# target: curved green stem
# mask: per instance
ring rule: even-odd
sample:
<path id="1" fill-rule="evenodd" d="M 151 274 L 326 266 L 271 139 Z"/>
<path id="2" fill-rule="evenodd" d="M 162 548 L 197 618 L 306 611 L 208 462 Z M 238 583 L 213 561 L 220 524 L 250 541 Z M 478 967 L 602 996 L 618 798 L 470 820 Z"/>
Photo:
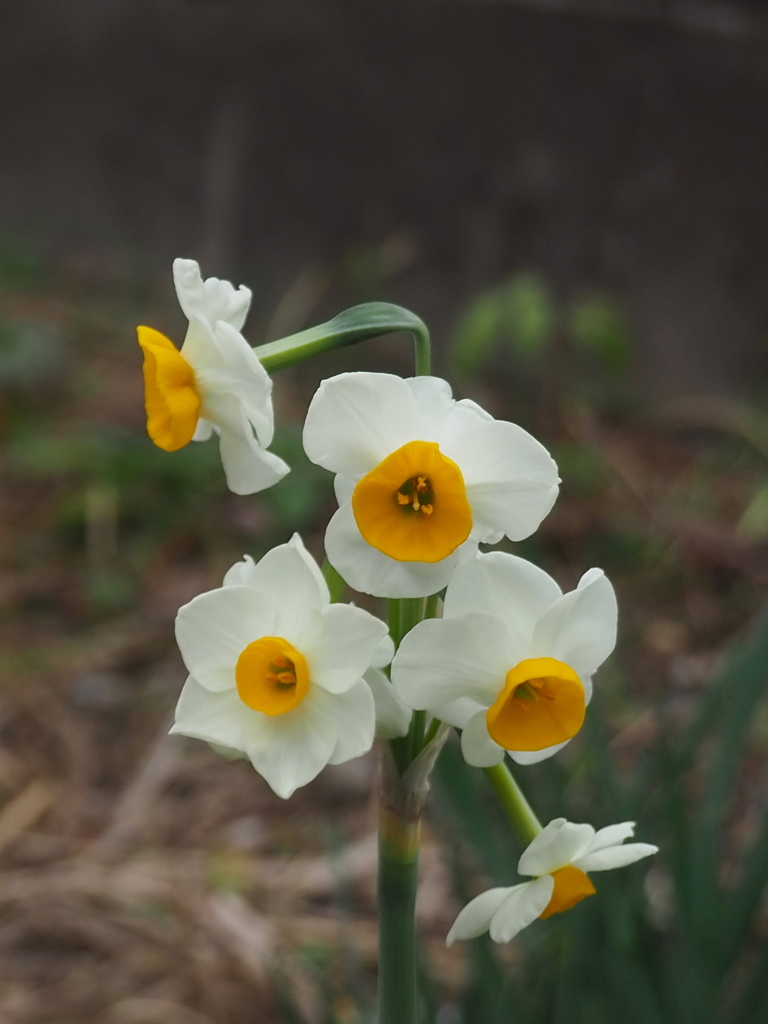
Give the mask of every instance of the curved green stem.
<path id="1" fill-rule="evenodd" d="M 376 302 L 358 305 L 347 310 L 325 323 L 282 339 L 256 347 L 254 351 L 267 371 L 272 372 L 291 366 L 320 354 L 386 334 L 401 331 L 409 332 L 413 336 L 415 351 L 415 375 L 429 375 L 431 368 L 430 342 L 428 330 L 421 319 L 406 309 L 392 304 Z"/>
<path id="2" fill-rule="evenodd" d="M 485 775 L 495 792 L 508 818 L 518 833 L 522 841 L 527 845 L 542 831 L 542 826 L 506 764 L 501 764 L 483 769 Z"/>

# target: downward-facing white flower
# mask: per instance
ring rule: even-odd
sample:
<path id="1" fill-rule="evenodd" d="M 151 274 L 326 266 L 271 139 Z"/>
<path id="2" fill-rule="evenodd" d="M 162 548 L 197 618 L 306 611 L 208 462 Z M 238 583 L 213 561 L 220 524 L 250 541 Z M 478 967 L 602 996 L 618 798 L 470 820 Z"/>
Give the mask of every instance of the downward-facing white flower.
<path id="1" fill-rule="evenodd" d="M 476 897 L 461 911 L 449 932 L 446 941 L 449 946 L 456 940 L 472 939 L 488 931 L 495 942 L 508 942 L 537 918 L 545 919 L 552 915 L 569 909 L 596 891 L 587 873 L 626 866 L 657 852 L 657 846 L 644 843 L 621 844 L 634 835 L 634 822 L 626 822 L 605 827 L 597 831 L 589 824 L 575 824 L 559 818 L 550 822 L 534 839 L 523 853 L 518 864 L 518 873 L 535 879 L 511 887 L 490 889 Z"/>
<path id="2" fill-rule="evenodd" d="M 180 609 L 176 622 L 177 641 L 189 674 L 178 703 L 173 732 L 205 740 L 229 755 L 242 751 L 278 795 L 285 798 L 314 778 L 325 765 L 341 763 L 368 752 L 374 739 L 375 717 L 373 696 L 363 677 L 375 659 L 388 627 L 369 613 L 349 605 L 331 604 L 328 589 L 319 569 L 297 535 L 288 543 L 272 549 L 256 564 L 248 557 L 228 571 L 222 588 L 198 596 Z"/>
<path id="3" fill-rule="evenodd" d="M 381 597 L 418 597 L 434 593 L 446 586 L 463 552 L 471 554 L 480 542 L 496 543 L 505 535 L 517 541 L 531 534 L 550 510 L 558 493 L 557 467 L 545 449 L 522 428 L 509 422 L 497 421 L 472 401 L 454 401 L 448 383 L 436 377 L 403 378 L 387 374 L 361 372 L 341 374 L 323 382 L 310 405 L 304 431 L 304 447 L 311 460 L 336 474 L 335 487 L 340 507 L 328 526 L 325 542 L 329 561 L 355 590 Z"/>
<path id="4" fill-rule="evenodd" d="M 203 281 L 197 262 L 176 258 L 173 267 L 177 296 L 190 325 L 180 352 L 170 340 L 156 330 L 141 325 L 137 330 L 144 357 L 145 398 L 148 434 L 155 444 L 166 451 L 175 451 L 193 440 L 207 440 L 214 431 L 220 437 L 220 451 L 228 486 L 236 494 L 251 494 L 273 485 L 289 471 L 285 462 L 266 450 L 273 437 L 272 383 L 257 356 L 240 333 L 250 305 L 251 291 L 242 285 L 237 290 L 228 282 L 213 278 Z"/>
<path id="5" fill-rule="evenodd" d="M 592 691 L 592 674 L 615 648 L 618 609 L 613 588 L 600 569 L 589 569 L 574 591 L 564 595 L 552 578 L 527 561 L 507 553 L 490 552 L 460 565 L 446 591 L 443 618 L 421 622 L 404 638 L 392 664 L 392 679 L 399 697 L 411 708 L 429 710 L 437 717 L 461 729 L 464 758 L 473 766 L 486 767 L 502 762 L 506 750 L 518 763 L 531 764 L 552 755 L 580 730 Z"/>

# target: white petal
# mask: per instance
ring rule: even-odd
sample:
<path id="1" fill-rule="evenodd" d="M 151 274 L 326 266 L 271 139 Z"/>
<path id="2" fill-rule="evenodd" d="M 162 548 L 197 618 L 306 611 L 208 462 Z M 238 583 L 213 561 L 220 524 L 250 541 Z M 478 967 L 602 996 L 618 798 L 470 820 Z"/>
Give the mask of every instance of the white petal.
<path id="1" fill-rule="evenodd" d="M 378 646 L 387 632 L 387 626 L 368 612 L 354 606 L 341 604 L 331 604 L 322 610 L 322 632 L 313 645 L 307 648 L 305 655 L 313 682 L 331 693 L 343 693 L 362 677 L 371 664 Z"/>
<path id="2" fill-rule="evenodd" d="M 329 562 L 354 590 L 375 596 L 396 598 L 428 596 L 441 590 L 448 582 L 461 556 L 461 547 L 439 563 L 412 562 L 400 562 L 385 555 L 367 543 L 359 532 L 350 504 L 345 504 L 335 513 L 328 526 L 325 536 L 325 547 Z"/>
<path id="3" fill-rule="evenodd" d="M 533 533 L 550 510 L 557 496 L 559 480 L 555 463 L 545 448 L 518 425 L 502 421 L 482 422 L 456 436 L 441 450 L 458 464 L 462 472 L 474 519 L 479 523 L 504 532 L 511 540 L 521 540 Z"/>
<path id="4" fill-rule="evenodd" d="M 506 898 L 521 886 L 494 888 L 483 892 L 472 900 L 462 909 L 448 933 L 445 945 L 450 946 L 457 940 L 466 940 L 478 937 L 489 929 L 492 917 Z M 531 883 L 522 883 L 526 885 Z"/>
<path id="5" fill-rule="evenodd" d="M 357 372 L 338 375 L 323 382 L 310 403 L 303 434 L 304 447 L 310 460 L 333 472 L 359 477 L 372 469 L 389 454 L 417 436 L 415 432 L 419 421 L 419 411 L 413 393 L 404 379 L 390 374 Z"/>
<path id="6" fill-rule="evenodd" d="M 469 765 L 482 768 L 494 766 L 502 762 L 504 758 L 504 749 L 495 742 L 488 733 L 486 721 L 486 711 L 482 710 L 471 718 L 467 723 L 462 733 L 461 740 L 462 754 Z"/>
<path id="7" fill-rule="evenodd" d="M 333 694 L 317 690 L 312 699 L 316 710 L 321 711 L 333 722 L 337 735 L 336 744 L 329 760 L 329 764 L 339 764 L 363 755 L 371 749 L 375 734 L 376 719 L 374 701 L 369 687 L 363 680 L 359 681 L 343 694 Z"/>
<path id="8" fill-rule="evenodd" d="M 263 636 L 273 635 L 274 611 L 270 603 L 264 596 L 248 587 L 230 586 L 199 595 L 179 610 L 176 619 L 176 639 L 187 669 L 207 689 L 218 691 L 235 687 L 235 666 L 242 651 L 253 641 Z"/>
<path id="9" fill-rule="evenodd" d="M 556 754 L 568 744 L 570 739 L 561 743 L 535 751 L 509 751 L 510 757 L 517 763 L 521 765 L 531 765 L 539 763 Z"/>
<path id="10" fill-rule="evenodd" d="M 179 303 L 188 319 L 205 318 L 212 324 L 218 320 L 226 320 L 239 330 L 242 326 L 246 317 L 251 297 L 251 291 L 243 286 L 237 290 L 228 282 L 213 278 L 203 281 L 197 261 L 179 258 L 173 261 L 173 275 Z"/>
<path id="11" fill-rule="evenodd" d="M 213 323 L 224 321 L 235 330 L 240 331 L 247 317 L 252 295 L 251 290 L 241 284 L 236 290 L 230 282 L 213 277 L 205 280 L 204 284 L 208 319 Z"/>
<path id="12" fill-rule="evenodd" d="M 274 425 L 272 397 L 272 381 L 254 351 L 240 333 L 226 323 L 217 323 L 215 329 L 215 338 L 220 351 L 224 369 L 217 372 L 198 372 L 196 376 L 205 395 L 207 391 L 234 395 L 243 407 L 247 418 L 253 425 L 261 447 L 267 447 L 273 439 Z M 204 405 L 210 405 L 210 398 L 204 398 Z"/>
<path id="13" fill-rule="evenodd" d="M 567 821 L 563 818 L 557 818 L 550 822 L 532 841 L 521 856 L 518 865 L 518 872 L 522 875 L 540 876 L 558 869 L 569 864 L 584 851 L 595 834 L 595 830 L 589 824 L 575 824 Z"/>
<path id="14" fill-rule="evenodd" d="M 389 666 L 394 656 L 395 651 L 394 644 L 391 637 L 387 634 L 381 640 L 374 654 L 372 665 L 376 668 L 381 669 Z"/>
<path id="15" fill-rule="evenodd" d="M 608 870 L 625 866 L 658 852 L 658 846 L 642 843 L 632 843 L 630 844 L 613 846 L 593 851 L 579 857 L 573 862 L 576 867 L 586 872 Z"/>
<path id="16" fill-rule="evenodd" d="M 528 656 L 536 623 L 543 613 L 563 595 L 560 588 L 549 575 L 528 561 L 510 554 L 497 551 L 479 555 L 459 565 L 446 591 L 443 617 L 448 618 L 473 612 L 481 612 L 494 615 L 503 620 L 517 640 L 523 657 Z"/>
<path id="17" fill-rule="evenodd" d="M 200 318 L 206 319 L 206 309 L 205 292 L 202 277 L 198 263 L 194 260 L 178 258 L 173 261 L 173 277 L 179 303 L 184 313 L 189 320 Z"/>
<path id="18" fill-rule="evenodd" d="M 169 732 L 195 738 L 239 752 L 244 751 L 244 724 L 249 716 L 256 714 L 241 701 L 235 689 L 215 693 L 200 685 L 194 677 L 189 676 L 182 690 L 175 712 L 175 722 Z"/>
<path id="19" fill-rule="evenodd" d="M 334 491 L 338 505 L 341 506 L 351 501 L 356 484 L 356 480 L 342 474 L 337 474 L 334 478 Z"/>
<path id="20" fill-rule="evenodd" d="M 540 619 L 534 632 L 533 655 L 555 658 L 573 667 L 581 677 L 592 674 L 614 649 L 617 629 L 617 604 L 613 587 L 600 569 L 592 569 L 583 577 L 576 590 L 563 596 Z"/>
<path id="21" fill-rule="evenodd" d="M 434 717 L 459 729 L 463 729 L 469 720 L 481 711 L 485 712 L 488 706 L 487 701 L 483 704 L 469 698 L 461 698 L 439 705 L 431 710 Z"/>
<path id="22" fill-rule="evenodd" d="M 619 845 L 627 839 L 634 836 L 635 826 L 635 822 L 624 822 L 607 826 L 598 830 L 587 848 L 587 852 L 590 853 L 611 846 Z"/>
<path id="23" fill-rule="evenodd" d="M 376 668 L 371 668 L 364 674 L 364 680 L 370 689 L 375 705 L 376 727 L 376 735 L 385 739 L 392 739 L 406 735 L 409 729 L 412 713 L 398 698 L 392 684 L 385 674 Z"/>
<path id="24" fill-rule="evenodd" d="M 486 615 L 467 615 L 458 619 L 446 620 L 427 620 L 417 625 L 403 640 L 393 660 L 391 677 L 399 698 L 414 709 L 430 709 L 462 697 L 471 697 L 487 708 L 493 703 L 503 687 L 506 673 L 514 662 L 507 651 L 507 635 L 502 621 Z"/>
<path id="25" fill-rule="evenodd" d="M 250 581 L 256 567 L 256 564 L 251 556 L 246 554 L 242 560 L 234 564 L 225 574 L 222 585 L 226 586 L 241 585 L 245 586 L 250 585 Z"/>
<path id="26" fill-rule="evenodd" d="M 256 493 L 272 486 L 285 476 L 290 470 L 284 461 L 272 453 L 260 447 L 248 427 L 246 432 L 236 434 L 222 429 L 220 433 L 220 453 L 228 487 L 235 494 L 244 495 Z"/>
<path id="27" fill-rule="evenodd" d="M 501 943 L 508 942 L 540 916 L 550 901 L 554 887 L 554 879 L 548 874 L 529 882 L 524 883 L 513 890 L 494 915 L 490 924 L 490 936 L 493 941 Z"/>
<path id="28" fill-rule="evenodd" d="M 299 535 L 295 533 L 289 542 L 275 547 L 266 553 L 257 564 L 251 563 L 244 581 L 270 602 L 274 610 L 274 634 L 287 640 L 309 659 L 311 645 L 317 643 L 322 627 L 321 611 L 329 606 L 330 599 L 327 586 L 316 563 L 305 547 Z"/>
<path id="29" fill-rule="evenodd" d="M 329 762 L 337 742 L 337 731 L 333 720 L 313 707 L 313 702 L 308 698 L 291 711 L 279 716 L 259 716 L 264 720 L 245 737 L 246 751 L 254 767 L 264 778 L 277 795 L 287 800 L 297 788 L 313 780 Z"/>
<path id="30" fill-rule="evenodd" d="M 213 425 L 207 420 L 201 417 L 198 420 L 192 439 L 194 441 L 199 442 L 208 440 L 212 436 L 213 430 Z"/>

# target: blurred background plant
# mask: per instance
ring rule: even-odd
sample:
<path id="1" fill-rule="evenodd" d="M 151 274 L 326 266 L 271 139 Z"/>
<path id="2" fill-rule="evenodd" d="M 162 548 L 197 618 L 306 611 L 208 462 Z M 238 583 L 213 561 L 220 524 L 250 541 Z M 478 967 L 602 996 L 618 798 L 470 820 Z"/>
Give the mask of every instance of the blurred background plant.
<path id="1" fill-rule="evenodd" d="M 599 896 L 497 948 L 484 940 L 445 950 L 444 936 L 461 902 L 491 883 L 512 884 L 519 850 L 483 781 L 448 747 L 439 766 L 425 843 L 419 909 L 424 945 L 425 1024 L 615 1024 L 757 1024 L 768 1017 L 767 627 L 768 475 L 765 147 L 754 127 L 768 101 L 764 17 L 756 5 L 673 2 L 636 22 L 564 4 L 565 14 L 465 2 L 344 9 L 335 5 L 242 4 L 182 2 L 49 5 L 45 19 L 13 0 L 0 44 L 7 76 L 0 225 L 0 1021 L 15 1024 L 361 1024 L 375 1020 L 375 760 L 334 768 L 284 805 L 248 767 L 165 735 L 184 672 L 172 639 L 175 611 L 247 552 L 256 556 L 300 529 L 317 556 L 334 502 L 330 479 L 302 456 L 300 422 L 319 377 L 356 367 L 410 373 L 409 344 L 391 337 L 277 376 L 277 450 L 294 468 L 282 485 L 248 500 L 228 494 L 212 441 L 166 456 L 146 439 L 136 323 L 149 322 L 176 338 L 184 323 L 171 291 L 170 257 L 200 257 L 204 271 L 251 284 L 256 297 L 245 334 L 255 344 L 298 330 L 361 300 L 382 299 L 411 307 L 432 327 L 438 368 L 461 394 L 533 431 L 554 452 L 564 481 L 561 498 L 537 535 L 515 549 L 572 587 L 587 565 L 603 566 L 620 593 L 620 647 L 600 675 L 586 730 L 558 759 L 517 774 L 542 819 L 559 814 L 598 825 L 629 817 L 662 851 L 655 863 L 597 879 Z M 215 57 L 217 37 L 238 51 Z M 163 74 L 135 76 L 149 62 Z"/>

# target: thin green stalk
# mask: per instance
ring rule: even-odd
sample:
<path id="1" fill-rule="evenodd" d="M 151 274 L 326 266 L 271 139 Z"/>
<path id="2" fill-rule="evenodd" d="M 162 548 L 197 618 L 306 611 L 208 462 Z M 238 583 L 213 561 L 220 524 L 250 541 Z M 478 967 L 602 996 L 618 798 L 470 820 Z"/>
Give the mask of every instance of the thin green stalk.
<path id="1" fill-rule="evenodd" d="M 346 587 L 346 582 L 326 558 L 321 568 L 322 573 L 329 590 L 331 602 L 335 603 L 340 601 Z"/>
<path id="2" fill-rule="evenodd" d="M 542 826 L 534 812 L 505 763 L 483 769 L 485 775 L 495 792 L 508 818 L 519 835 L 520 839 L 527 845 L 542 831 Z"/>
<path id="3" fill-rule="evenodd" d="M 256 347 L 254 351 L 267 371 L 271 373 L 333 350 L 386 334 L 402 331 L 409 332 L 414 338 L 416 375 L 428 375 L 430 371 L 430 343 L 428 330 L 419 317 L 404 308 L 388 303 L 366 303 L 348 309 L 328 322 L 279 340 Z"/>
<path id="4" fill-rule="evenodd" d="M 418 1014 L 417 969 L 415 915 L 420 822 L 409 820 L 382 805 L 379 826 L 378 914 L 379 922 L 379 1024 L 417 1024 Z"/>

